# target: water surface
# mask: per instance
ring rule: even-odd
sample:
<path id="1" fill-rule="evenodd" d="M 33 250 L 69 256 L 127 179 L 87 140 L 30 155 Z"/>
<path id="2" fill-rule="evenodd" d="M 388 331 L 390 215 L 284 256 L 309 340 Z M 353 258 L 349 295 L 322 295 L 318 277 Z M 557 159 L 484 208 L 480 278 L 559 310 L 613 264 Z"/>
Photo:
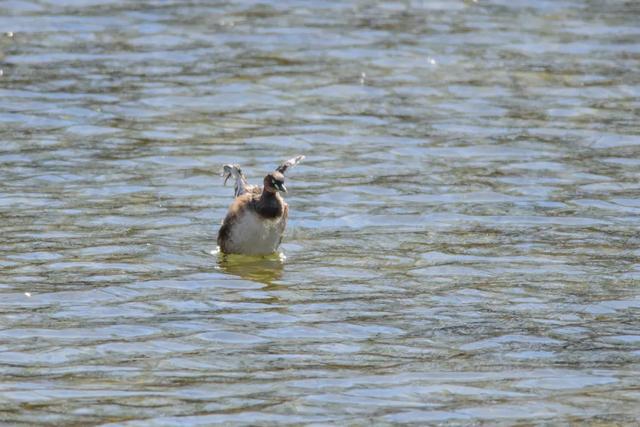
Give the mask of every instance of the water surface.
<path id="1" fill-rule="evenodd" d="M 634 1 L 454 1 L 362 2 L 54 1 L 10 0 L 0 4 L 0 375 L 0 422 L 11 424 L 117 424 L 121 425 L 427 423 L 477 424 L 634 422 L 640 415 L 640 174 L 640 9 Z M 283 250 L 287 260 L 223 260 L 214 253 L 217 228 L 232 197 L 218 175 L 222 163 L 240 162 L 253 183 L 283 160 L 300 152 L 308 158 L 288 174 L 290 219 Z"/>

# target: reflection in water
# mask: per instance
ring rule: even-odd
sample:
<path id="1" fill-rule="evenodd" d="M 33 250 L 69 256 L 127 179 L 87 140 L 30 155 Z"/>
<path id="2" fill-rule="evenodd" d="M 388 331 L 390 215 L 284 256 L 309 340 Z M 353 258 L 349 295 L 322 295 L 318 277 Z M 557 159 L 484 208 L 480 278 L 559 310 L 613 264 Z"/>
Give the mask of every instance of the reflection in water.
<path id="1" fill-rule="evenodd" d="M 211 253 L 218 256 L 218 268 L 222 271 L 226 273 L 239 276 L 245 279 L 259 282 L 270 286 L 273 285 L 273 281 L 280 279 L 283 272 L 285 257 L 283 253 L 276 253 L 265 256 L 253 256 L 234 254 L 224 254 L 217 249 Z"/>

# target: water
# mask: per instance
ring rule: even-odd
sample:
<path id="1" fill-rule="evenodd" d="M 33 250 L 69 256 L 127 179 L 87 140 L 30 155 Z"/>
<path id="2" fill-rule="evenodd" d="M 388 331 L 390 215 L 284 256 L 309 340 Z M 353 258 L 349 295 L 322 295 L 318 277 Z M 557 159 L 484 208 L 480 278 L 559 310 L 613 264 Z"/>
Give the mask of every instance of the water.
<path id="1" fill-rule="evenodd" d="M 560 1 L 307 2 L 57 1 L 10 0 L 0 4 L 0 255 L 0 422 L 10 424 L 123 424 L 127 425 L 423 423 L 632 423 L 640 417 L 640 200 L 640 73 L 640 8 L 636 2 Z M 282 249 L 287 259 L 221 259 L 215 252 L 215 235 L 233 194 L 218 175 L 222 163 L 240 162 L 254 184 L 282 160 L 301 152 L 308 158 L 288 175 L 290 222 Z"/>

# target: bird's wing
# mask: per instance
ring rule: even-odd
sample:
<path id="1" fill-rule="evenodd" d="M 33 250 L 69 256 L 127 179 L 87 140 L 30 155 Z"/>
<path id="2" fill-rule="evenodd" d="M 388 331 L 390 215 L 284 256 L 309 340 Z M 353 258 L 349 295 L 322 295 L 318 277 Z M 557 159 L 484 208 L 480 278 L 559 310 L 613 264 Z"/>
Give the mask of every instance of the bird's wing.
<path id="1" fill-rule="evenodd" d="M 224 185 L 229 178 L 233 177 L 235 181 L 234 186 L 234 197 L 237 197 L 248 192 L 253 192 L 255 186 L 249 184 L 240 167 L 238 164 L 224 164 L 223 169 L 222 175 L 224 178 Z"/>
<path id="2" fill-rule="evenodd" d="M 306 157 L 303 155 L 299 155 L 295 157 L 285 161 L 281 165 L 275 170 L 281 173 L 284 174 L 289 168 L 294 166 L 304 159 Z"/>

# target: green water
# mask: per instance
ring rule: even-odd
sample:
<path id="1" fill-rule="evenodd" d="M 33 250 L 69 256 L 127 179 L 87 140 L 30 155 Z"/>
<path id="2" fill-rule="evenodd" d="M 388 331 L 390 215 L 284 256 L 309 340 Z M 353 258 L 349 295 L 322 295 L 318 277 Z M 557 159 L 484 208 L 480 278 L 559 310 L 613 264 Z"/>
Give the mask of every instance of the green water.
<path id="1" fill-rule="evenodd" d="M 0 3 L 0 394 L 1 424 L 227 425 L 500 424 L 634 423 L 640 416 L 640 33 L 640 8 L 636 2 L 564 1 L 243 2 L 175 1 L 10 0 Z M 218 175 L 222 163 L 240 163 L 254 184 L 283 160 L 301 152 L 308 158 L 288 174 L 290 218 L 282 250 L 286 259 L 222 259 L 216 252 L 215 236 L 234 192 Z"/>

